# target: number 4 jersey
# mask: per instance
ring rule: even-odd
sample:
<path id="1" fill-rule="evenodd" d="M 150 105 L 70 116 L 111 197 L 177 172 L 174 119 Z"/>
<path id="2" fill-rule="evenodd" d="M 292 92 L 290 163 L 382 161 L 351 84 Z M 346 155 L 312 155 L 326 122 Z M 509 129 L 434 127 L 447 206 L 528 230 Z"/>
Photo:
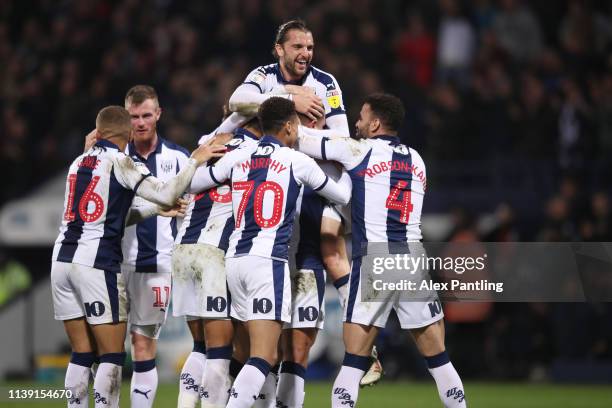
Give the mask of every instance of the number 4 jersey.
<path id="1" fill-rule="evenodd" d="M 295 214 L 296 202 L 302 185 L 310 186 L 321 195 L 338 204 L 346 204 L 350 197 L 350 179 L 345 172 L 337 183 L 327 177 L 314 160 L 303 154 L 285 146 L 272 136 L 263 136 L 257 144 L 241 147 L 227 154 L 213 166 L 199 169 L 192 182 L 192 193 L 205 190 L 231 179 L 232 199 L 235 228 L 230 237 L 226 258 L 253 255 L 285 261 L 288 257 L 288 246 Z"/>
<path id="2" fill-rule="evenodd" d="M 353 258 L 361 256 L 363 247 L 372 242 L 398 242 L 419 241 L 422 237 L 420 226 L 422 205 L 426 187 L 426 174 L 425 165 L 419 154 L 413 149 L 401 144 L 398 137 L 390 136 L 379 136 L 358 141 L 348 138 L 337 138 L 331 139 L 308 135 L 299 135 L 299 150 L 313 157 L 326 160 L 334 160 L 340 162 L 349 173 L 352 181 L 352 229 L 353 237 L 352 248 Z"/>

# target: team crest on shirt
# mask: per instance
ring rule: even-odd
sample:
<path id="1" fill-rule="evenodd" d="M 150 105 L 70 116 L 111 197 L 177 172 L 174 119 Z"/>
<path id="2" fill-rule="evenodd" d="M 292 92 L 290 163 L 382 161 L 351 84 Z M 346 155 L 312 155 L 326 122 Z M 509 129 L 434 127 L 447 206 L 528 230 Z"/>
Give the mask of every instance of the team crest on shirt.
<path id="1" fill-rule="evenodd" d="M 165 173 L 170 173 L 173 169 L 174 166 L 173 165 L 174 162 L 171 160 L 162 160 L 160 164 L 160 166 L 161 170 Z"/>
<path id="2" fill-rule="evenodd" d="M 396 153 L 404 155 L 408 155 L 409 153 L 408 148 L 404 145 L 396 145 L 398 146 L 394 146 L 393 149 Z"/>
<path id="3" fill-rule="evenodd" d="M 340 107 L 341 102 L 340 93 L 338 90 L 334 89 L 326 91 L 326 95 L 327 101 L 331 108 L 335 109 Z"/>

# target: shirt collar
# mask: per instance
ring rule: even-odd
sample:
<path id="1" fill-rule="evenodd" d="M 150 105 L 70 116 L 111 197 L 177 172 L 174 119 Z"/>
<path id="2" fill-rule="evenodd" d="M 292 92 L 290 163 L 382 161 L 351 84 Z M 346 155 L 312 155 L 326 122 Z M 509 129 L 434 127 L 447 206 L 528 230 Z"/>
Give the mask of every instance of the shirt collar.
<path id="1" fill-rule="evenodd" d="M 96 142 L 94 146 L 106 148 L 106 147 L 115 149 L 119 150 L 119 147 L 115 144 L 105 139 L 101 139 Z"/>
<path id="2" fill-rule="evenodd" d="M 383 135 L 379 135 L 377 136 L 372 137 L 369 139 L 379 139 L 384 140 L 390 142 L 394 144 L 400 144 L 400 140 L 398 136 Z"/>
<path id="3" fill-rule="evenodd" d="M 241 127 L 240 127 L 235 130 L 235 135 L 238 136 L 242 136 L 250 138 L 256 141 L 260 140 L 253 134 L 253 133 L 246 129 Z"/>
<path id="4" fill-rule="evenodd" d="M 265 135 L 260 139 L 260 143 L 275 144 L 276 144 L 282 147 L 285 147 L 285 145 L 276 138 L 273 136 L 269 135 Z"/>
<path id="5" fill-rule="evenodd" d="M 144 161 L 144 159 L 137 151 L 133 141 L 128 144 L 128 154 L 131 156 L 136 155 L 136 156 Z M 155 150 L 148 156 L 151 157 L 151 154 L 160 154 L 162 150 L 163 140 L 161 137 L 157 136 L 157 144 Z"/>
<path id="6" fill-rule="evenodd" d="M 276 73 L 277 79 L 281 84 L 302 85 L 303 85 L 306 79 L 310 73 L 311 71 L 311 67 L 310 65 L 302 78 L 298 80 L 293 81 L 289 81 L 285 79 L 280 68 L 279 63 L 275 63 L 274 68 Z"/>

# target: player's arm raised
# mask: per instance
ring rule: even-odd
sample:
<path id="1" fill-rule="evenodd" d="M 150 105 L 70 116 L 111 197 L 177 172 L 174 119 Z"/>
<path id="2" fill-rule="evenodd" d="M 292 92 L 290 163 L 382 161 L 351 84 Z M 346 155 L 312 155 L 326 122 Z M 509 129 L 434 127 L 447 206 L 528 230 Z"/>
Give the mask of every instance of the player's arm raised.
<path id="1" fill-rule="evenodd" d="M 338 161 L 347 169 L 351 169 L 361 161 L 367 152 L 367 147 L 362 143 L 356 140 L 349 138 L 337 138 L 331 139 L 324 137 L 323 138 L 316 135 L 305 134 L 300 127 L 300 133 L 298 141 L 297 150 L 309 156 L 317 159 Z"/>
<path id="2" fill-rule="evenodd" d="M 175 176 L 167 182 L 163 182 L 152 176 L 144 164 L 135 162 L 128 156 L 125 156 L 119 160 L 116 167 L 116 175 L 119 181 L 126 187 L 135 191 L 138 196 L 142 197 L 151 202 L 164 207 L 172 207 L 175 203 L 177 199 L 187 188 L 198 166 L 210 159 L 214 157 L 221 157 L 225 149 L 224 146 L 207 143 L 199 146 L 192 154 L 186 166 Z"/>
<path id="3" fill-rule="evenodd" d="M 197 170 L 192 180 L 188 191 L 193 194 L 197 194 L 222 184 L 229 179 L 234 165 L 250 153 L 240 148 L 238 148 L 228 153 L 213 165 L 203 166 L 198 169 Z"/>
<path id="4" fill-rule="evenodd" d="M 173 207 L 162 207 L 154 203 L 149 202 L 143 199 L 141 203 L 132 205 L 129 210 L 126 220 L 126 226 L 137 224 L 148 218 L 158 215 L 171 218 L 179 216 L 184 217 L 188 203 L 188 201 L 182 198 L 178 198 Z"/>
<path id="5" fill-rule="evenodd" d="M 297 178 L 303 183 L 311 187 L 316 193 L 337 204 L 346 205 L 350 201 L 352 188 L 352 183 L 350 177 L 346 171 L 343 172 L 340 178 L 337 182 L 327 176 L 312 158 L 302 155 L 301 159 L 295 167 L 295 173 Z"/>

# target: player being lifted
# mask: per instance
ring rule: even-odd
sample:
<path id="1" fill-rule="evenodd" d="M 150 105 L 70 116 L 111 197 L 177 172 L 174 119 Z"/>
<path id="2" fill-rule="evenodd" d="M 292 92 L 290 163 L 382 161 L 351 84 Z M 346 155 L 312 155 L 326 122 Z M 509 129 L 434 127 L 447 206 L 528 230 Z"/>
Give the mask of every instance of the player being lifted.
<path id="1" fill-rule="evenodd" d="M 296 142 L 299 123 L 294 103 L 282 98 L 270 98 L 260 105 L 258 116 L 264 135 L 256 146 L 238 149 L 229 153 L 214 166 L 202 169 L 192 183 L 192 188 L 207 189 L 231 179 L 235 229 L 231 236 L 226 258 L 226 269 L 228 285 L 232 296 L 231 317 L 245 323 L 249 332 L 250 344 L 250 357 L 237 377 L 230 393 L 229 407 L 250 407 L 256 399 L 270 369 L 277 362 L 277 346 L 283 322 L 290 322 L 290 278 L 287 264 L 289 239 L 294 219 L 297 196 L 302 185 L 308 186 L 333 202 L 345 204 L 349 201 L 350 181 L 345 173 L 337 183 L 327 177 L 313 160 L 290 148 Z"/>
<path id="2" fill-rule="evenodd" d="M 136 194 L 155 204 L 134 208 L 130 216 L 132 223 L 160 213 L 159 205 L 171 208 L 189 184 L 197 166 L 212 157 L 220 156 L 221 147 L 205 145 L 195 150 L 185 166 L 176 176 L 164 183 L 152 176 L 146 166 L 135 162 L 123 153 L 130 139 L 132 129 L 130 115 L 123 107 L 111 106 L 101 110 L 96 119 L 96 144 L 76 159 L 71 165 L 67 176 L 63 218 L 52 256 L 51 280 L 55 318 L 64 322 L 64 327 L 71 345 L 72 355 L 66 374 L 65 387 L 73 392 L 67 406 L 87 406 L 90 369 L 98 354 L 100 363 L 94 379 L 95 407 L 118 407 L 122 365 L 125 359 L 124 344 L 126 332 L 127 306 L 124 278 L 119 268 L 122 260 L 121 242 L 129 209 Z"/>
<path id="3" fill-rule="evenodd" d="M 332 75 L 311 65 L 314 54 L 314 42 L 312 33 L 302 20 L 291 20 L 278 27 L 272 52 L 278 63 L 258 67 L 251 71 L 243 83 L 234 92 L 229 101 L 230 109 L 237 112 L 229 117 L 217 130 L 226 131 L 231 130 L 243 115 L 252 116 L 262 102 L 273 96 L 279 96 L 290 99 L 295 102 L 297 112 L 307 116 L 311 120 L 317 120 L 323 116 L 326 129 L 304 129 L 304 133 L 319 136 L 349 136 L 348 122 L 342 99 L 342 93 L 338 83 Z M 324 210 L 320 232 L 315 232 L 321 235 L 321 254 L 325 268 L 338 292 L 343 305 L 346 300 L 350 267 L 347 259 L 344 245 L 342 219 L 350 223 L 349 217 L 340 215 L 348 213 L 347 208 L 328 205 Z M 371 384 L 377 382 L 383 372 L 379 362 L 375 361 L 362 384 Z M 336 180 L 340 173 L 332 166 L 321 164 L 325 171 Z M 319 236 L 310 238 L 319 241 Z"/>
<path id="4" fill-rule="evenodd" d="M 334 384 L 332 394 L 332 407 L 344 407 L 356 403 L 359 381 L 369 365 L 368 357 L 379 328 L 385 327 L 391 308 L 396 311 L 402 328 L 410 330 L 420 352 L 424 357 L 437 386 L 440 397 L 445 407 L 466 407 L 462 382 L 445 351 L 443 315 L 441 309 L 430 310 L 428 302 L 437 301 L 437 294 L 431 293 L 431 299 L 423 302 L 401 300 L 398 292 L 383 302 L 363 302 L 361 296 L 364 285 L 360 280 L 360 273 L 363 250 L 370 243 L 418 243 L 422 239 L 420 227 L 421 212 L 426 185 L 425 164 L 416 151 L 400 143 L 397 133 L 404 117 L 404 108 L 399 98 L 386 94 L 374 94 L 366 98 L 355 126 L 360 141 L 345 138 L 323 139 L 306 135 L 300 135 L 299 149 L 312 157 L 339 161 L 351 175 L 352 185 L 352 268 L 350 277 L 348 301 L 344 317 L 344 340 L 346 351 L 343 364 Z"/>
<path id="5" fill-rule="evenodd" d="M 230 314 L 230 299 L 227 293 L 224 255 L 229 243 L 229 237 L 234 228 L 234 220 L 232 214 L 231 192 L 228 184 L 224 184 L 199 193 L 188 206 L 186 215 L 176 240 L 177 244 L 172 257 L 173 267 L 173 315 L 178 316 L 185 316 L 194 340 L 194 348 L 185 363 L 181 372 L 178 408 L 194 408 L 201 396 L 202 407 L 225 407 L 231 382 L 229 375 L 230 361 L 232 357 L 232 338 L 234 334 Z M 226 145 L 228 150 L 256 144 L 261 134 L 256 118 L 234 131 L 234 136 Z M 242 361 L 246 361 L 247 355 Z"/>

